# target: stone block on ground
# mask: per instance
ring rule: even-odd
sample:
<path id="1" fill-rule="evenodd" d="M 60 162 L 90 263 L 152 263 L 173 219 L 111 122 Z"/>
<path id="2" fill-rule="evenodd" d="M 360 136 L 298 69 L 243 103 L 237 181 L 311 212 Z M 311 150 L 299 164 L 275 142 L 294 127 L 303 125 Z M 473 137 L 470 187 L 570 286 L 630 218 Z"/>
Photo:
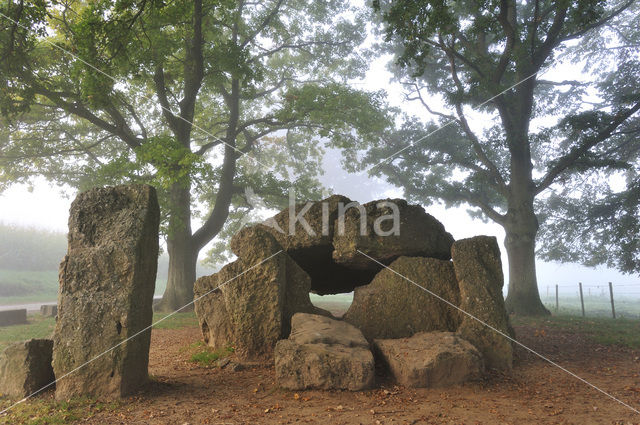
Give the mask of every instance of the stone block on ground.
<path id="1" fill-rule="evenodd" d="M 69 222 L 68 252 L 60 267 L 60 286 L 58 298 L 58 317 L 54 334 L 53 366 L 56 376 L 62 376 L 80 366 L 84 366 L 59 382 L 56 389 L 56 398 L 60 400 L 84 395 L 102 398 L 116 398 L 135 393 L 147 380 L 150 330 L 126 340 L 151 325 L 153 296 L 157 269 L 158 245 L 159 208 L 155 189 L 143 184 L 92 189 L 79 195 L 71 206 Z M 85 365 L 89 361 L 116 346 L 116 348 Z"/>
<path id="2" fill-rule="evenodd" d="M 389 266 L 391 270 L 387 269 L 380 271 L 369 285 L 356 288 L 351 306 L 342 319 L 360 329 L 367 339 L 382 338 L 398 338 L 409 337 L 418 332 L 435 331 L 455 331 L 460 323 L 460 313 L 454 308 L 402 277 L 403 276 L 458 306 L 459 298 L 458 286 L 451 262 L 431 258 L 411 257 L 400 257 Z"/>
<path id="3" fill-rule="evenodd" d="M 51 384 L 47 389 L 53 388 L 54 376 L 51 364 L 53 341 L 46 339 L 33 339 L 28 341 L 14 343 L 0 353 L 0 394 L 14 398 L 24 398 Z"/>
<path id="4" fill-rule="evenodd" d="M 374 359 L 364 336 L 354 327 L 344 322 L 317 315 L 299 313 L 293 316 L 290 338 L 277 343 L 274 356 L 277 382 L 281 387 L 292 390 L 315 389 L 339 389 L 356 391 L 369 388 L 373 385 L 375 377 L 375 368 Z"/>
<path id="5" fill-rule="evenodd" d="M 335 229 L 333 258 L 337 263 L 351 268 L 365 270 L 379 271 L 382 267 L 363 253 L 384 264 L 388 265 L 400 256 L 425 257 L 449 260 L 453 238 L 439 221 L 429 214 L 420 205 L 410 205 L 403 199 L 388 199 L 370 202 L 361 206 L 363 208 L 350 208 L 336 220 Z M 344 221 L 342 226 L 339 221 Z"/>
<path id="6" fill-rule="evenodd" d="M 40 309 L 40 312 L 42 316 L 47 317 L 56 317 L 57 313 L 57 305 L 53 304 L 54 305 L 42 305 Z"/>
<path id="7" fill-rule="evenodd" d="M 23 324 L 27 323 L 27 309 L 17 309 L 15 310 L 8 310 L 0 311 L 0 326 L 9 326 Z"/>
<path id="8" fill-rule="evenodd" d="M 309 297 L 310 278 L 289 256 L 270 233 L 261 226 L 246 227 L 235 235 L 231 244 L 233 252 L 238 256 L 238 260 L 225 266 L 216 274 L 198 279 L 195 284 L 194 289 L 196 299 L 195 308 L 205 342 L 212 347 L 219 348 L 234 346 L 238 358 L 245 361 L 259 361 L 271 358 L 277 341 L 289 335 L 291 318 L 297 312 L 318 313 L 322 312 L 312 304 Z"/>
<path id="9" fill-rule="evenodd" d="M 454 242 L 452 249 L 453 265 L 459 285 L 461 298 L 460 308 L 508 336 L 512 333 L 505 307 L 502 290 L 504 282 L 499 246 L 495 237 L 483 236 L 472 237 Z M 486 367 L 503 370 L 508 370 L 512 368 L 513 348 L 511 341 L 485 325 L 465 315 L 458 329 L 458 333 L 464 338 L 474 344 L 483 355 Z"/>
<path id="10" fill-rule="evenodd" d="M 383 363 L 397 383 L 409 387 L 442 387 L 456 385 L 472 380 L 480 378 L 483 372 L 483 360 L 481 354 L 472 344 L 453 333 L 447 332 L 421 332 L 410 338 L 396 339 L 376 339 L 374 343 L 376 355 Z"/>

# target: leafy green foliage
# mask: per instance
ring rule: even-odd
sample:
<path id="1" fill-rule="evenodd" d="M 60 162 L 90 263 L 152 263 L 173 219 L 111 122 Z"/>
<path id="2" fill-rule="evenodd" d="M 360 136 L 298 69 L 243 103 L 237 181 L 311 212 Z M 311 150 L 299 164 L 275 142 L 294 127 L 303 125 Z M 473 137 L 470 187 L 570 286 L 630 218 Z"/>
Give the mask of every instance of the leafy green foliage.
<path id="1" fill-rule="evenodd" d="M 80 189 L 104 185 L 137 182 L 155 184 L 159 191 L 163 217 L 163 231 L 170 247 L 182 244 L 195 253 L 220 232 L 230 210 L 243 211 L 243 190 L 250 185 L 272 207 L 286 200 L 284 188 L 294 184 L 302 193 L 320 187 L 317 179 L 325 142 L 340 147 L 372 138 L 390 122 L 381 95 L 350 89 L 345 81 L 362 75 L 367 66 L 365 51 L 358 46 L 365 40 L 363 14 L 340 0 L 272 0 L 265 2 L 235 2 L 227 0 L 176 0 L 168 2 L 137 0 L 104 0 L 89 2 L 71 0 L 67 2 L 37 2 L 32 9 L 17 10 L 11 3 L 1 9 L 27 28 L 38 31 L 46 27 L 46 32 L 13 31 L 14 37 L 1 36 L 3 58 L 18 58 L 21 65 L 0 67 L 0 104 L 5 126 L 0 131 L 0 191 L 15 182 L 29 182 L 37 175 Z M 191 218 L 200 218 L 204 226 L 191 230 Z"/>
<path id="2" fill-rule="evenodd" d="M 628 182 L 626 189 L 614 191 L 605 182 L 596 180 L 589 183 L 583 183 L 581 190 L 569 195 L 564 191 L 559 191 L 550 196 L 545 206 L 541 207 L 545 218 L 545 226 L 541 234 L 544 246 L 540 253 L 542 258 L 559 261 L 577 262 L 590 266 L 605 264 L 626 273 L 640 273 L 640 182 L 637 178 Z"/>
<path id="3" fill-rule="evenodd" d="M 560 191 L 567 180 L 577 181 L 590 173 L 605 170 L 609 173 L 631 167 L 630 163 L 616 153 L 625 143 L 625 134 L 633 133 L 640 105 L 637 71 L 638 46 L 627 42 L 636 39 L 638 3 L 629 0 L 545 1 L 526 2 L 508 1 L 459 1 L 421 0 L 413 2 L 377 0 L 372 6 L 382 24 L 386 50 L 394 55 L 395 76 L 405 86 L 407 98 L 422 105 L 426 114 L 438 121 L 426 124 L 408 119 L 398 133 L 372 146 L 365 156 L 365 166 L 381 163 L 372 172 L 387 175 L 390 181 L 404 188 L 407 197 L 422 203 L 442 201 L 447 205 L 471 206 L 471 215 L 489 219 L 503 226 L 510 270 L 506 310 L 520 314 L 548 314 L 538 296 L 534 252 L 538 228 L 545 225 L 538 215 L 552 191 Z M 552 72 L 571 62 L 584 66 L 586 72 L 572 81 Z M 444 101 L 444 111 L 433 105 L 438 100 Z M 628 75 L 621 78 L 615 73 L 618 68 Z M 601 51 L 619 52 L 607 55 Z M 597 56 L 595 61 L 584 59 Z"/>
<path id="4" fill-rule="evenodd" d="M 637 137 L 637 112 L 640 105 L 638 62 L 638 4 L 627 1 L 592 0 L 581 2 L 516 2 L 422 1 L 410 2 L 377 0 L 374 4 L 375 16 L 382 22 L 385 41 L 382 47 L 395 55 L 395 75 L 407 88 L 407 98 L 422 105 L 427 116 L 435 117 L 437 121 L 426 124 L 408 118 L 400 130 L 371 146 L 365 157 L 365 164 L 373 165 L 388 157 L 392 158 L 373 169 L 373 173 L 386 175 L 391 182 L 404 188 L 407 197 L 422 203 L 442 201 L 447 205 L 472 206 L 471 215 L 490 219 L 506 227 L 508 233 L 527 221 L 545 226 L 545 221 L 525 218 L 542 212 L 541 218 L 550 217 L 555 204 L 548 198 L 552 192 L 563 198 L 572 190 L 582 190 L 581 182 L 595 173 L 604 173 L 595 189 L 606 193 L 605 176 L 633 169 L 637 153 L 627 157 L 632 138 Z M 584 67 L 584 74 L 575 80 L 551 77 L 553 68 L 570 64 Z M 566 220 L 580 217 L 578 209 L 563 208 Z M 439 110 L 433 105 L 436 99 L 443 100 L 449 110 Z M 554 231 L 543 232 L 543 246 Z M 474 125 L 472 119 L 484 119 L 484 126 Z M 535 238 L 536 225 L 527 231 Z M 582 196 L 593 199 L 593 191 Z M 561 236 L 555 250 L 559 252 Z M 413 140 L 421 141 L 410 147 Z"/>

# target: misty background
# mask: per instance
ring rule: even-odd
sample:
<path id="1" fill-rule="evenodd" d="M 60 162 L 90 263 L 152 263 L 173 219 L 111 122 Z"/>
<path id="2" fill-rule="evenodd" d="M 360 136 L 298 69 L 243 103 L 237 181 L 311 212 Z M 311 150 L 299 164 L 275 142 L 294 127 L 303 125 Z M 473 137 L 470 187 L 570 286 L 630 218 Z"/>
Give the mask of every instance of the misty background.
<path id="1" fill-rule="evenodd" d="M 76 193 L 72 188 L 52 185 L 43 178 L 36 178 L 33 185 L 15 184 L 0 195 L 0 305 L 14 304 L 31 300 L 55 301 L 57 288 L 57 265 L 65 254 L 68 211 Z M 573 263 L 548 262 L 536 260 L 539 294 L 548 304 L 555 294 L 555 285 L 559 285 L 559 294 L 573 297 L 578 295 L 578 282 L 582 282 L 589 295 L 608 296 L 607 282 L 614 284 L 616 298 L 640 299 L 640 276 L 623 274 L 616 270 L 601 266 L 592 268 Z M 403 190 L 378 177 L 371 177 L 365 173 L 350 173 L 343 168 L 340 150 L 327 149 L 323 162 L 323 174 L 319 180 L 330 193 L 341 194 L 361 203 L 387 198 L 403 198 Z M 505 232 L 500 225 L 471 218 L 464 208 L 446 208 L 441 205 L 432 205 L 424 209 L 443 223 L 446 229 L 456 239 L 482 235 L 495 236 L 500 244 L 505 282 L 503 290 L 506 296 L 508 276 L 506 252 L 504 245 Z M 405 100 L 401 85 L 393 80 L 387 68 L 390 58 L 387 54 L 372 63 L 366 79 L 352 83 L 371 91 L 384 90 L 387 94 L 389 103 L 410 115 L 419 116 L 424 113 L 419 106 Z M 163 294 L 167 279 L 168 257 L 164 252 L 159 261 L 156 295 Z M 579 66 L 573 65 L 553 71 L 560 77 L 568 73 L 579 74 Z M 475 113 L 473 125 L 481 129 L 488 117 Z M 215 273 L 216 269 L 198 264 L 198 276 Z M 16 270 L 27 270 L 27 277 L 16 275 Z M 201 260 L 206 254 L 208 248 L 201 250 Z M 198 219 L 193 219 L 194 226 L 200 226 Z M 18 237 L 8 237 L 11 232 Z"/>

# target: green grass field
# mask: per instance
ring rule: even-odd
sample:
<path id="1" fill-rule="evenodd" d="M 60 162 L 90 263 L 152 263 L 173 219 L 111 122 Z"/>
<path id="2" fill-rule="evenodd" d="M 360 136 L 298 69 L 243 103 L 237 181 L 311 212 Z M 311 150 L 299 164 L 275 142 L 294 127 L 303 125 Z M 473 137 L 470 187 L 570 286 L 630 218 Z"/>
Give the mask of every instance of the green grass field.
<path id="1" fill-rule="evenodd" d="M 20 271 L 0 269 L 0 304 L 13 304 L 45 301 L 51 301 L 57 299 L 58 283 L 58 275 L 57 271 Z"/>
<path id="2" fill-rule="evenodd" d="M 553 314 L 565 316 L 582 316 L 582 311 L 579 294 L 574 295 L 576 296 L 560 295 L 558 301 L 559 307 L 556 311 L 556 305 L 555 296 L 542 296 L 542 300 L 545 305 Z M 611 318 L 612 314 L 611 305 L 609 296 L 595 295 L 590 296 L 586 295 L 584 297 L 585 317 L 596 317 Z M 636 297 L 614 296 L 614 301 L 617 318 L 621 318 L 640 319 L 640 298 Z"/>
<path id="3" fill-rule="evenodd" d="M 55 322 L 55 318 L 43 318 L 40 314 L 36 313 L 28 316 L 28 324 L 0 327 L 0 351 L 12 343 L 26 340 L 34 338 L 50 338 L 54 330 Z M 197 318 L 193 312 L 188 312 L 184 313 L 177 313 L 153 326 L 158 329 L 173 329 L 198 326 Z M 168 315 L 161 313 L 155 313 L 153 317 L 154 324 Z"/>
<path id="4" fill-rule="evenodd" d="M 598 317 L 589 317 L 585 318 L 573 316 L 559 315 L 553 315 L 549 317 L 534 318 L 526 317 L 512 317 L 511 321 L 514 326 L 526 325 L 538 328 L 547 327 L 562 328 L 570 332 L 577 334 L 582 334 L 596 343 L 608 346 L 618 345 L 637 349 L 640 348 L 640 320 L 634 319 L 617 318 L 617 319 Z"/>
<path id="5" fill-rule="evenodd" d="M 58 285 L 58 271 L 18 271 L 14 270 L 0 269 L 0 305 L 56 302 L 59 283 Z M 162 295 L 166 287 L 166 280 L 159 279 L 156 281 L 155 294 L 157 296 Z"/>

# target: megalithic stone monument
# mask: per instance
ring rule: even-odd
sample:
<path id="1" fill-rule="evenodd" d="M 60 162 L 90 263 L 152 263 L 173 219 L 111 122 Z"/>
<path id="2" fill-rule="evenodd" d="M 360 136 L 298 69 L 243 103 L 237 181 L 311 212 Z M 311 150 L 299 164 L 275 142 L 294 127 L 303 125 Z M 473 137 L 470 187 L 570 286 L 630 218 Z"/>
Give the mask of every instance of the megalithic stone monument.
<path id="1" fill-rule="evenodd" d="M 59 273 L 58 316 L 54 335 L 53 368 L 57 379 L 56 398 L 61 400 L 84 395 L 110 399 L 126 396 L 135 392 L 147 381 L 150 338 L 150 329 L 134 337 L 136 333 L 151 325 L 153 296 L 155 287 L 158 253 L 159 208 L 155 188 L 145 185 L 125 185 L 93 189 L 78 195 L 71 207 L 69 221 L 68 252 L 61 264 Z"/>

